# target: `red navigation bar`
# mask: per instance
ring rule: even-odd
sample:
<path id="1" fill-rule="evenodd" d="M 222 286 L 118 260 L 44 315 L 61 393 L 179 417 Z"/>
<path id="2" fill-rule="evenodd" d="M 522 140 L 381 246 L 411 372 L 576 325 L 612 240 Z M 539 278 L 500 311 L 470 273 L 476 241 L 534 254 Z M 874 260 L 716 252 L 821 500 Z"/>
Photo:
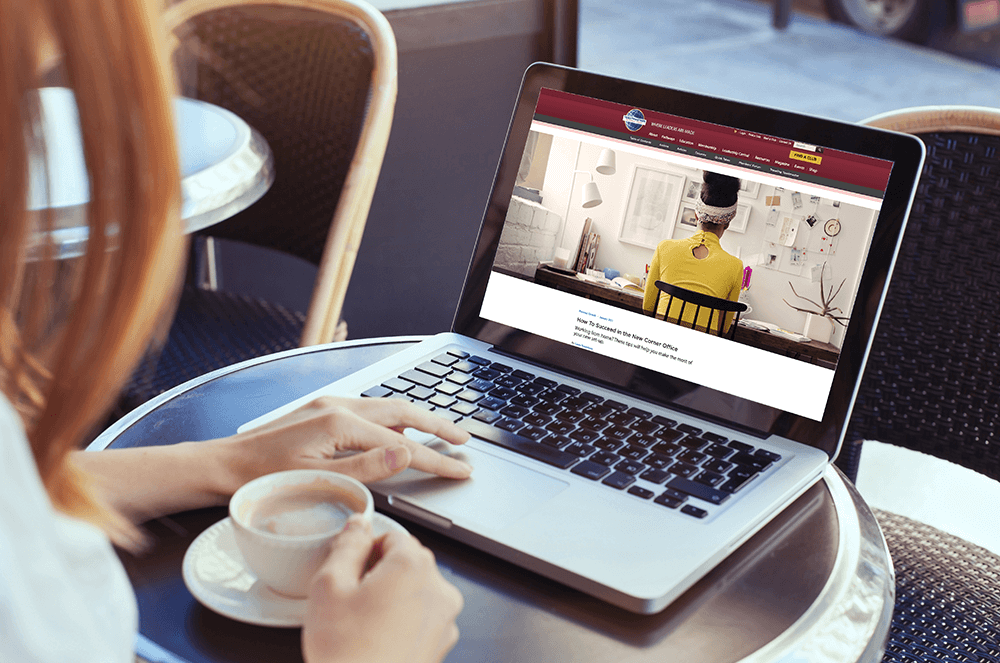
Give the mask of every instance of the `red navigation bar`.
<path id="1" fill-rule="evenodd" d="M 713 154 L 723 155 L 784 170 L 884 192 L 890 176 L 891 162 L 861 155 L 794 142 L 790 140 L 639 108 L 645 120 L 626 127 L 626 116 L 633 107 L 544 88 L 540 93 L 535 114 L 590 126 L 603 130 L 631 134 L 644 139 L 683 146 Z"/>

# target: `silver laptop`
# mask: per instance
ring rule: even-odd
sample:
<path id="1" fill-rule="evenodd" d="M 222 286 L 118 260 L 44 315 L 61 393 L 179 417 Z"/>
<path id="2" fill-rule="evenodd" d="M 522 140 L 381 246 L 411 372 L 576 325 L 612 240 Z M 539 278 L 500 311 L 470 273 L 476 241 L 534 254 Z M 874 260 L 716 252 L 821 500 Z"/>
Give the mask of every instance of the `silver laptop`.
<path id="1" fill-rule="evenodd" d="M 255 427 L 321 394 L 409 399 L 450 419 L 474 435 L 464 448 L 420 440 L 474 465 L 473 478 L 455 482 L 411 470 L 372 486 L 378 507 L 633 612 L 659 612 L 820 478 L 843 442 L 854 396 L 924 156 L 922 144 L 913 137 L 627 81 L 547 64 L 535 64 L 525 74 L 452 328 L 241 427 Z M 746 311 L 732 341 L 643 315 L 640 284 L 659 240 L 691 236 L 690 211 L 705 170 L 738 176 L 742 182 L 737 216 L 722 239 L 722 247 L 743 261 Z M 807 310 L 825 306 L 838 320 L 818 319 L 829 326 L 820 341 L 802 335 Z"/>

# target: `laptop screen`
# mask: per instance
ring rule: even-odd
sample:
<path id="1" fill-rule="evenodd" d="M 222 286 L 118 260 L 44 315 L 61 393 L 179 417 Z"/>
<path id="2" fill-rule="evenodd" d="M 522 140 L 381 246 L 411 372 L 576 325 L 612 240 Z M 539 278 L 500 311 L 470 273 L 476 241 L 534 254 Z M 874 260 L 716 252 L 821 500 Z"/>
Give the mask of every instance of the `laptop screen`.
<path id="1" fill-rule="evenodd" d="M 840 441 L 882 292 L 900 234 L 922 153 L 912 138 L 704 97 L 537 65 L 527 73 L 455 329 L 495 344 L 498 349 L 734 426 L 765 434 L 778 433 L 825 449 L 833 456 Z M 652 309 L 665 310 L 666 298 L 654 284 L 667 273 L 682 287 L 745 304 L 738 323 L 723 313 L 722 336 L 683 325 L 707 326 L 704 313 L 696 320 L 671 307 L 673 323 L 652 317 Z M 726 175 L 739 181 L 735 214 L 720 238 L 705 236 L 696 219 L 704 180 Z M 703 264 L 677 257 L 700 243 L 725 253 Z"/>

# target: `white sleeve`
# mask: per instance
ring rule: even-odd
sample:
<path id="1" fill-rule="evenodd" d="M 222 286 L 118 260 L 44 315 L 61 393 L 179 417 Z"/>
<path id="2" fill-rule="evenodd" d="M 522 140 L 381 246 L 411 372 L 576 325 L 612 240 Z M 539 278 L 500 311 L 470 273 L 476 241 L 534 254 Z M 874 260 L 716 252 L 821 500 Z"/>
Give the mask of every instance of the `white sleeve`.
<path id="1" fill-rule="evenodd" d="M 55 512 L 42 485 L 19 418 L 7 400 L 0 394 L 0 661 L 27 663 L 132 663 L 137 622 L 136 600 L 127 577 L 106 536 L 96 527 Z"/>

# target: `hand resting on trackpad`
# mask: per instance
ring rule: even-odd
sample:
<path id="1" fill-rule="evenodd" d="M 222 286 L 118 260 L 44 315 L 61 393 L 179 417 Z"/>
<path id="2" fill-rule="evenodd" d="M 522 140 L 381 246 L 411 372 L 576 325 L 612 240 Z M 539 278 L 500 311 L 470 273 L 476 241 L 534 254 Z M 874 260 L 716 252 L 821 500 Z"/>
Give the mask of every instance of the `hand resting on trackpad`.
<path id="1" fill-rule="evenodd" d="M 477 525 L 481 528 L 500 530 L 537 509 L 544 502 L 556 496 L 570 485 L 566 482 L 516 464 L 471 446 L 455 447 L 437 441 L 426 446 L 469 463 L 475 468 L 470 478 L 462 480 L 443 479 L 415 470 L 407 470 L 389 479 L 370 485 L 373 490 L 402 498 L 428 511 L 446 517 L 458 526 Z"/>

